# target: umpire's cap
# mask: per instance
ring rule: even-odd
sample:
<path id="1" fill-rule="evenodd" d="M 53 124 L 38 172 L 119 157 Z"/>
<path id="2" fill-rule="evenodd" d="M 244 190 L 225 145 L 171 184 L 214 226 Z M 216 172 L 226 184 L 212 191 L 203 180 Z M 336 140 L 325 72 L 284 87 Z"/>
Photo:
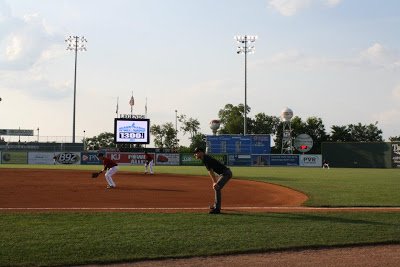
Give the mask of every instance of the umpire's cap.
<path id="1" fill-rule="evenodd" d="M 203 152 L 204 154 L 204 149 L 202 148 L 195 148 L 194 153 Z"/>

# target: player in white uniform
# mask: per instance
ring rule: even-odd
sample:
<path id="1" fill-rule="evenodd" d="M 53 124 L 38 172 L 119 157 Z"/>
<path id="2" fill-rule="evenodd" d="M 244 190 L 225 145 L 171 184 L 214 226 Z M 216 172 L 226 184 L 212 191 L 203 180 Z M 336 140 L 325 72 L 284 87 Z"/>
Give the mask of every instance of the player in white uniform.
<path id="1" fill-rule="evenodd" d="M 145 151 L 145 174 L 147 174 L 149 170 L 151 175 L 152 174 L 154 174 L 152 166 L 153 164 L 153 157 L 151 155 L 147 154 L 147 151 Z"/>

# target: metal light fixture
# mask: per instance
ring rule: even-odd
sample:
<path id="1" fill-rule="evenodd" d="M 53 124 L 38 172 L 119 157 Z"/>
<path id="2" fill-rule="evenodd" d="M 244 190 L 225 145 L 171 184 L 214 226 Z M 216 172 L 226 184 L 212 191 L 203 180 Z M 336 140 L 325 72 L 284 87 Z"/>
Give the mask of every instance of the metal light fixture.
<path id="1" fill-rule="evenodd" d="M 83 37 L 75 36 L 70 36 L 64 41 L 68 43 L 67 51 L 68 50 L 75 51 L 75 64 L 74 85 L 74 94 L 73 115 L 73 130 L 72 143 L 75 143 L 75 129 L 76 99 L 76 86 L 77 66 L 77 52 L 80 51 L 87 51 L 85 44 L 88 41 L 82 36 Z"/>
<path id="2" fill-rule="evenodd" d="M 247 133 L 247 55 L 248 53 L 253 54 L 255 50 L 255 46 L 249 46 L 249 44 L 253 44 L 258 38 L 258 36 L 245 35 L 243 36 L 234 36 L 234 37 L 238 43 L 242 44 L 244 46 L 238 46 L 237 49 L 237 54 L 245 54 L 245 96 L 244 117 L 244 135 L 248 134 Z"/>

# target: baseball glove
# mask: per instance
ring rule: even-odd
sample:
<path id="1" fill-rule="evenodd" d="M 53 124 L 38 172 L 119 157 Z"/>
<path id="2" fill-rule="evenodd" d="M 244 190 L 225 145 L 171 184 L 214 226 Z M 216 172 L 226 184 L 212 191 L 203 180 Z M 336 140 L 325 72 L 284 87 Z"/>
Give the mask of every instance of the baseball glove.
<path id="1" fill-rule="evenodd" d="M 92 173 L 92 178 L 97 178 L 99 175 L 99 173 Z"/>

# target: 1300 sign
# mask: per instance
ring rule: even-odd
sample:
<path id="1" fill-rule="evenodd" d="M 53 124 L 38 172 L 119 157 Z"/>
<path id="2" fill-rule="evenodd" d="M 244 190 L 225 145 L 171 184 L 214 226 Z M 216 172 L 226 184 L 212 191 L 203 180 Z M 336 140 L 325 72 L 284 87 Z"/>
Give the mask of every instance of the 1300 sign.
<path id="1" fill-rule="evenodd" d="M 145 134 L 143 133 L 125 132 L 120 132 L 119 135 L 120 133 L 120 138 L 123 139 L 143 139 L 145 138 Z"/>

